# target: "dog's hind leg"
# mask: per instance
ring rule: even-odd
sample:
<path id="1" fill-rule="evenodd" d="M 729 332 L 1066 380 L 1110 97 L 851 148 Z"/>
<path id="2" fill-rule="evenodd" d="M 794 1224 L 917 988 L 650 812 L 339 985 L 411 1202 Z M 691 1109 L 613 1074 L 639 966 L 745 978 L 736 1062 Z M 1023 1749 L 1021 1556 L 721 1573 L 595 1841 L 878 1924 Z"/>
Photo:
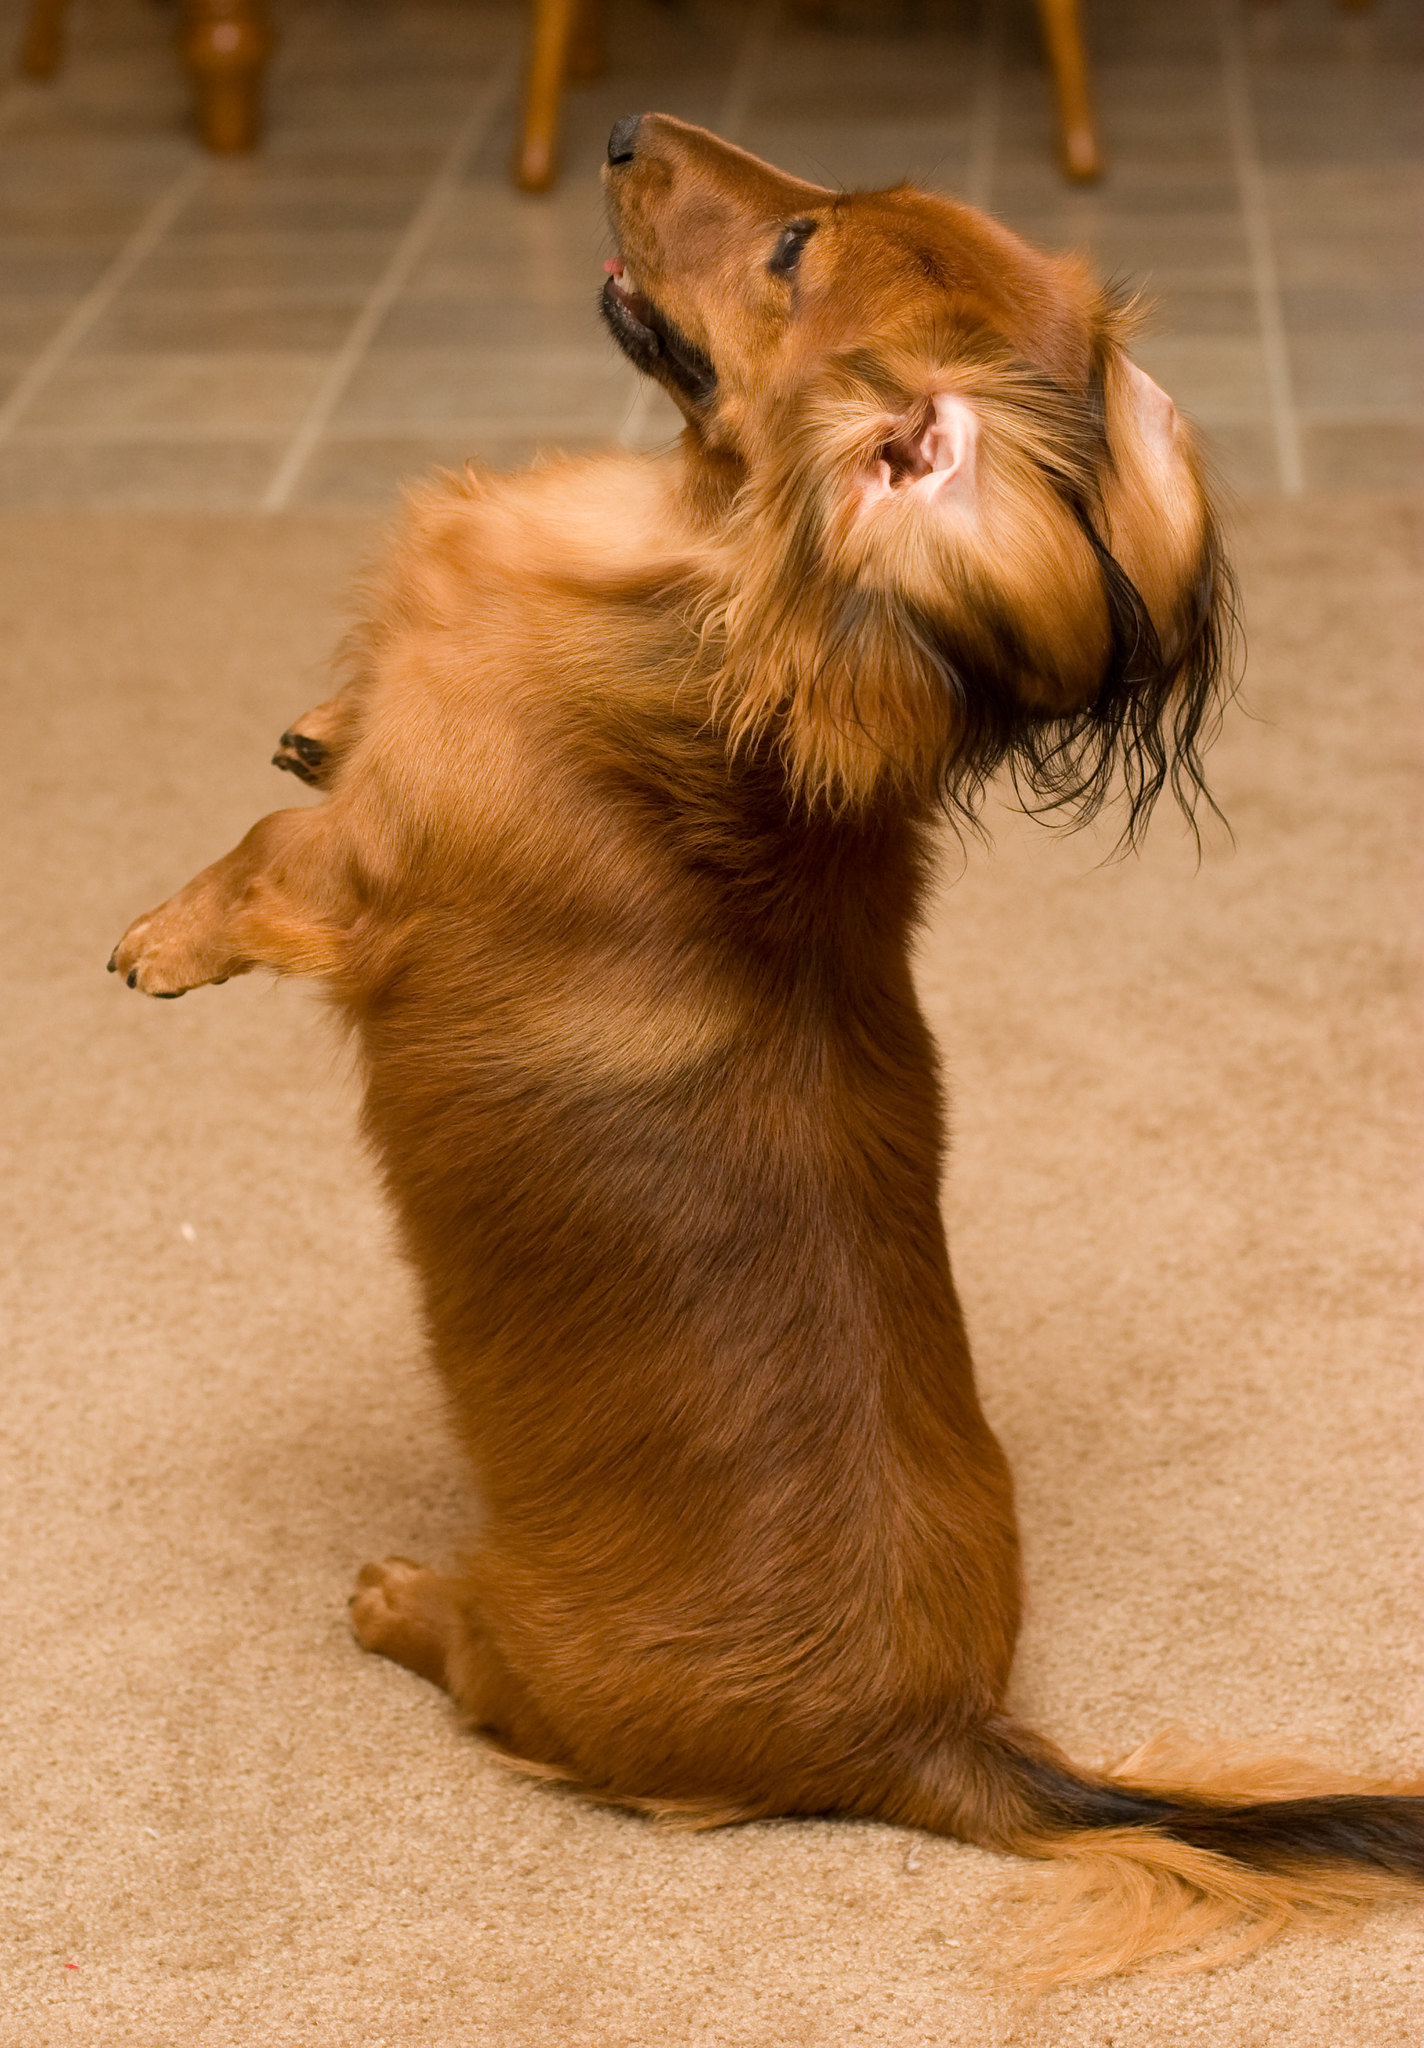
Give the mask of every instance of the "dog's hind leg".
<path id="1" fill-rule="evenodd" d="M 364 1649 L 391 1659 L 448 1693 L 466 1720 L 496 1740 L 511 1758 L 544 1775 L 565 1776 L 556 1743 L 520 1679 L 508 1667 L 480 1622 L 472 1588 L 456 1577 L 444 1575 L 399 1557 L 363 1566 L 349 1604 L 353 1634 Z"/>
<path id="2" fill-rule="evenodd" d="M 107 963 L 131 987 L 151 996 L 173 997 L 202 984 L 220 982 L 260 966 L 285 974 L 336 978 L 347 956 L 347 933 L 357 908 L 348 836 L 333 806 L 273 813 L 258 823 L 232 852 L 210 866 L 162 906 L 134 921 Z"/>
<path id="3" fill-rule="evenodd" d="M 467 1630 L 455 1580 L 401 1558 L 391 1558 L 364 1566 L 357 1576 L 357 1588 L 349 1603 L 353 1632 L 363 1648 L 400 1664 L 444 1690 L 452 1690 L 453 1665 Z"/>
<path id="4" fill-rule="evenodd" d="M 354 737 L 358 722 L 358 705 L 354 692 L 347 691 L 323 702 L 302 715 L 282 734 L 271 764 L 314 787 L 325 789 L 330 785 L 342 757 Z"/>

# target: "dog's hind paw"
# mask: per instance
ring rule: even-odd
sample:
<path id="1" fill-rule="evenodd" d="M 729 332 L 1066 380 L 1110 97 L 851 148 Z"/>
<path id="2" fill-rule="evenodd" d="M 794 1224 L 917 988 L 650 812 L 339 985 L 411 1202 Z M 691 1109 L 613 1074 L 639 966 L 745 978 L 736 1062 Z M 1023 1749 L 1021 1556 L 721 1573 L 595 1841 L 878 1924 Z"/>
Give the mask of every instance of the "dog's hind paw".
<path id="1" fill-rule="evenodd" d="M 450 1583 L 439 1574 L 401 1557 L 365 1565 L 357 1575 L 357 1589 L 348 1603 L 353 1632 L 362 1648 L 398 1662 L 440 1687 L 445 1688 L 447 1656 L 452 1630 L 458 1627 L 458 1611 L 452 1598 Z"/>

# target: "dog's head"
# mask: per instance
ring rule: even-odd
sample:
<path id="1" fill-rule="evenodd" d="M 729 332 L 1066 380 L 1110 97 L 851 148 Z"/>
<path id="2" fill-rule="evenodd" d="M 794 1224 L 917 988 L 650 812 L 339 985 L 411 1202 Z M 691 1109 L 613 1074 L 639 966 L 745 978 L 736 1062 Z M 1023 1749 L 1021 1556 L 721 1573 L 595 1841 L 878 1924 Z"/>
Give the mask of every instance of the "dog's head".
<path id="1" fill-rule="evenodd" d="M 1230 588 L 1192 440 L 1170 400 L 1124 352 L 1125 317 L 1074 265 L 1042 255 L 973 209 L 908 189 L 844 195 L 788 177 L 707 133 L 659 114 L 622 120 L 611 134 L 605 180 L 616 245 L 602 304 L 609 328 L 632 361 L 667 387 L 688 420 L 687 446 L 715 499 L 717 478 L 731 486 L 712 553 L 721 565 L 713 617 L 734 736 L 777 735 L 794 782 L 806 795 L 854 805 L 894 785 L 972 808 L 989 773 L 1007 760 L 1030 806 L 1079 817 L 1096 812 L 1121 769 L 1133 837 L 1165 784 L 1190 808 L 1201 789 L 1199 749 L 1218 702 Z"/>

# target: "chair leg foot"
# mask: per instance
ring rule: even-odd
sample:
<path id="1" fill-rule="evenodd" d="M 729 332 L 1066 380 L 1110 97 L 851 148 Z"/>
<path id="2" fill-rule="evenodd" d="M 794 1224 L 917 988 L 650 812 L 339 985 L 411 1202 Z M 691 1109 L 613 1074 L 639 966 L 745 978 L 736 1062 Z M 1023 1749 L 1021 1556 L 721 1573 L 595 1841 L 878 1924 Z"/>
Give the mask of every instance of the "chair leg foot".
<path id="1" fill-rule="evenodd" d="M 1079 0 L 1037 0 L 1041 24 L 1054 79 L 1060 126 L 1060 154 L 1065 174 L 1074 182 L 1090 182 L 1101 176 L 1105 165 L 1096 132 L 1089 93 L 1087 59 L 1083 40 Z"/>
<path id="2" fill-rule="evenodd" d="M 535 193 L 548 190 L 557 174 L 557 143 L 560 107 L 580 0 L 535 0 L 532 37 L 526 85 L 522 129 L 513 169 L 514 183 L 522 190 Z"/>
<path id="3" fill-rule="evenodd" d="M 1094 182 L 1102 176 L 1105 165 L 1095 131 L 1091 125 L 1071 127 L 1064 125 L 1061 140 L 1062 163 L 1065 175 L 1074 182 Z"/>
<path id="4" fill-rule="evenodd" d="M 197 123 L 201 139 L 210 150 L 220 154 L 242 153 L 254 147 L 261 129 L 263 77 L 274 41 L 262 0 L 183 0 L 179 51 L 194 88 Z"/>

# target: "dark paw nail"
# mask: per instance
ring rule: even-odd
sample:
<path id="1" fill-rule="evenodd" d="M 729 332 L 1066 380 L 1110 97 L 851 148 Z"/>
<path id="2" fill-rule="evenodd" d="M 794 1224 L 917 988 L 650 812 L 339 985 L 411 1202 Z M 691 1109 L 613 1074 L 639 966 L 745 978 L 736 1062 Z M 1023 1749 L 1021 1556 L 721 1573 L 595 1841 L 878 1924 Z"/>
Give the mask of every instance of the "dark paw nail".
<path id="1" fill-rule="evenodd" d="M 178 1000 L 186 991 L 180 990 L 168 992 L 159 991 L 153 992 L 156 998 L 162 1000 Z"/>
<path id="2" fill-rule="evenodd" d="M 126 978 L 126 985 L 131 989 L 135 988 L 137 984 L 137 970 L 132 968 Z"/>
<path id="3" fill-rule="evenodd" d="M 106 971 L 112 974 L 117 971 L 116 958 L 116 953 L 110 956 L 107 964 Z"/>

